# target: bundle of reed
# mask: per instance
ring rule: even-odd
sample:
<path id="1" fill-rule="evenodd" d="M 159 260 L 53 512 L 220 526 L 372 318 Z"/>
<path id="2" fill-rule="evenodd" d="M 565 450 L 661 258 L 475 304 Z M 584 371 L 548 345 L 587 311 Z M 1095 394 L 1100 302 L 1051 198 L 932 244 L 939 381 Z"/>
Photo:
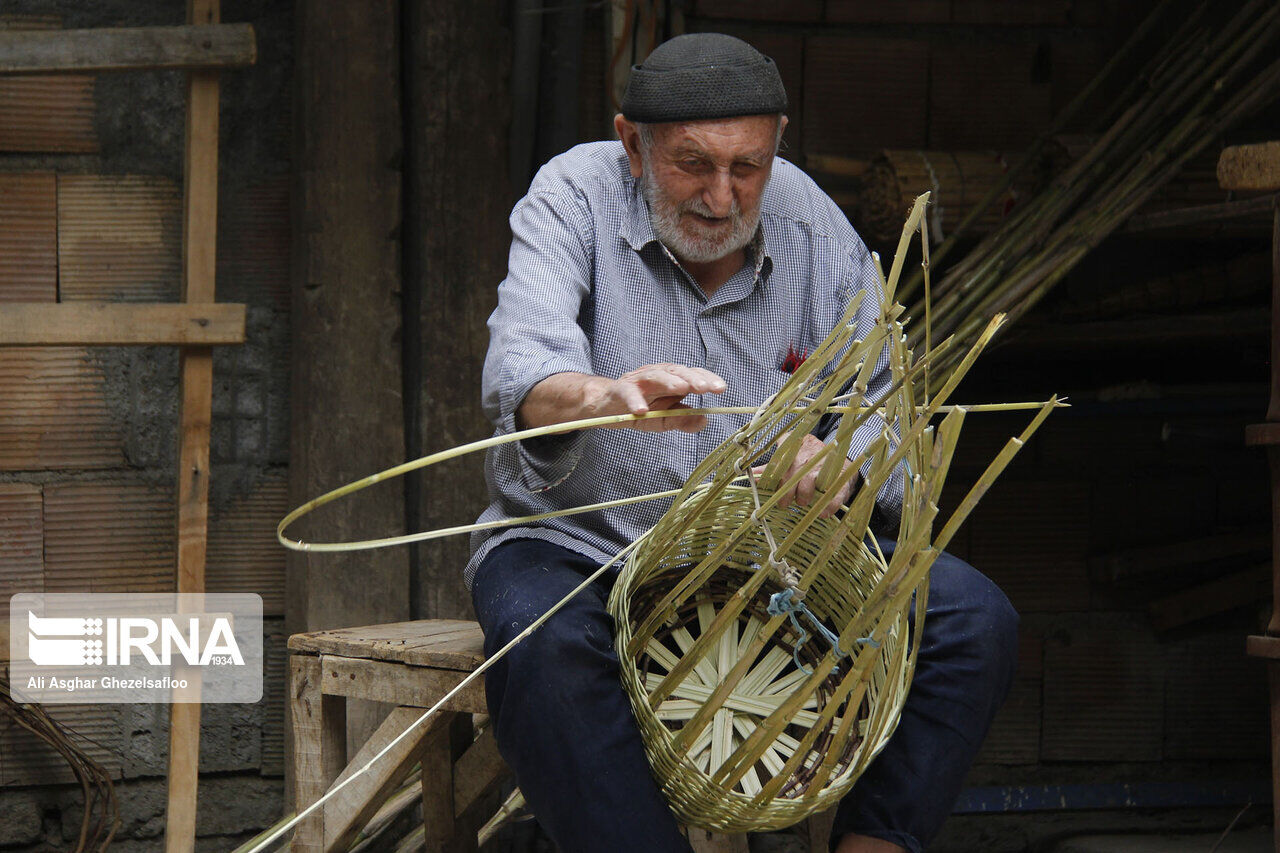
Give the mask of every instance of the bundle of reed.
<path id="1" fill-rule="evenodd" d="M 873 246 L 892 245 L 898 234 L 904 211 L 908 210 L 912 199 L 927 191 L 931 196 L 929 223 L 932 239 L 941 240 L 959 225 L 965 213 L 985 197 L 992 187 L 1001 182 L 1019 155 L 995 151 L 940 151 L 887 149 L 869 163 L 864 170 L 842 188 L 828 176 L 818 171 L 817 178 L 839 205 L 846 210 L 859 234 Z M 1045 155 L 1039 168 L 1027 169 L 986 206 L 971 226 L 976 233 L 993 231 L 1020 201 L 1031 197 L 1049 178 L 1048 168 L 1057 161 Z"/>
<path id="2" fill-rule="evenodd" d="M 602 417 L 499 435 L 405 463 L 329 492 L 286 514 L 277 527 L 278 541 L 294 550 L 336 552 L 377 548 L 658 499 L 672 499 L 671 507 L 651 530 L 609 560 L 478 667 L 396 738 L 318 800 L 256 840 L 248 853 L 263 849 L 354 780 L 578 595 L 619 564 L 623 566 L 609 599 L 622 675 L 656 777 L 679 819 L 690 825 L 727 832 L 782 828 L 830 805 L 846 793 L 894 731 L 910 685 L 924 624 L 930 567 L 1001 472 L 1059 402 L 1056 396 L 1044 402 L 961 406 L 946 401 L 1004 320 L 993 317 L 934 392 L 929 372 L 959 344 L 953 336 L 917 356 L 907 345 L 903 307 L 894 301 L 912 236 L 918 231 L 927 275 L 926 193 L 913 204 L 888 275 L 876 263 L 881 283 L 877 325 L 865 339 L 857 339 L 854 319 L 865 292 L 857 295 L 838 324 L 774 395 L 757 407 L 686 409 Z M 644 418 L 749 413 L 750 421 L 699 463 L 682 488 L 532 516 L 356 542 L 306 542 L 286 537 L 288 527 L 318 507 L 396 476 L 503 443 Z M 935 534 L 938 501 L 965 417 L 973 411 L 1036 410 L 1028 426 L 1005 445 Z M 881 486 L 904 470 L 903 508 L 892 555 L 887 558 L 867 529 Z M 821 496 L 809 507 L 781 506 L 782 498 L 814 470 L 820 495 L 837 492 L 859 475 L 863 482 L 839 517 L 822 517 L 826 501 Z M 833 439 L 792 473 L 803 438 L 831 413 L 841 417 Z M 887 355 L 892 378 L 888 393 L 870 400 L 867 383 Z M 877 423 L 879 436 L 860 454 L 850 454 L 855 429 Z"/>
<path id="3" fill-rule="evenodd" d="M 1029 167 L 1061 128 L 1076 118 L 1097 88 L 1116 73 L 1121 58 L 1144 44 L 1157 27 L 1175 23 L 1173 36 L 1129 83 L 1112 108 L 1102 112 L 1102 132 L 1091 147 L 1043 191 L 1014 210 L 1002 225 L 947 271 L 932 295 L 922 292 L 923 279 L 916 278 L 904 287 L 903 298 L 914 297 L 910 315 L 922 316 L 930 305 L 934 332 L 957 335 L 961 341 L 975 340 L 993 316 L 1005 313 L 1014 322 L 1042 299 L 1082 258 L 1180 172 L 1184 165 L 1234 124 L 1271 100 L 1280 81 L 1280 60 L 1275 59 L 1280 33 L 1280 5 L 1270 0 L 1247 0 L 1229 4 L 1200 2 L 1184 13 L 1183 4 L 1165 0 L 1133 34 L 1125 46 L 1076 98 L 1003 181 L 1002 185 Z M 997 184 L 938 249 L 933 261 L 942 260 L 1003 188 Z M 938 366 L 944 375 L 956 365 L 956 356 L 947 355 Z M 919 327 L 912 337 L 913 344 L 922 339 Z"/>
<path id="4" fill-rule="evenodd" d="M 108 849 L 121 823 L 117 799 L 110 773 L 75 743 L 76 734 L 55 720 L 38 704 L 19 704 L 12 698 L 8 678 L 0 675 L 0 714 L 49 746 L 66 762 L 82 792 L 84 804 L 79 831 L 74 849 L 75 853 L 97 853 Z"/>
<path id="5" fill-rule="evenodd" d="M 974 206 L 983 204 L 966 227 L 971 236 L 985 235 L 997 230 L 1019 205 L 1028 201 L 1098 143 L 1094 136 L 1062 135 L 1052 138 L 1011 183 L 1004 179 L 1023 154 L 994 151 L 946 151 L 886 149 L 854 176 L 836 177 L 816 170 L 817 179 L 846 212 L 860 235 L 873 246 L 890 245 L 896 239 L 903 212 L 909 208 L 911 199 L 926 191 L 932 193 L 929 223 L 933 240 L 941 241 L 957 229 Z M 1216 179 L 1217 146 L 1191 159 L 1142 206 L 1144 212 L 1174 209 L 1225 201 L 1227 197 Z M 829 164 L 832 158 L 820 158 L 819 164 Z"/>

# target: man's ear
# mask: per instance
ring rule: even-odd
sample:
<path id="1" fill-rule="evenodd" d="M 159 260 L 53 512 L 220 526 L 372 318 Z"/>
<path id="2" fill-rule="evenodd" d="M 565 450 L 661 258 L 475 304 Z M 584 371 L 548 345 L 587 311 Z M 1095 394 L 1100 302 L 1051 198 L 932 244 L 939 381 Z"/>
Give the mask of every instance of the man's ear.
<path id="1" fill-rule="evenodd" d="M 639 133 L 635 124 L 620 113 L 615 115 L 614 122 L 615 131 L 623 144 L 629 159 L 631 175 L 638 180 L 642 174 L 642 161 L 640 147 Z"/>

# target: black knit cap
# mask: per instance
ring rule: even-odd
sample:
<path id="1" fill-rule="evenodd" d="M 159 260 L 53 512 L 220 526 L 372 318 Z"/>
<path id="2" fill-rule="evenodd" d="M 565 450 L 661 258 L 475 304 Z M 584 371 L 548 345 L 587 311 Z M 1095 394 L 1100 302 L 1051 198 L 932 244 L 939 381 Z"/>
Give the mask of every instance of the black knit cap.
<path id="1" fill-rule="evenodd" d="M 639 65 L 633 66 L 621 106 L 622 114 L 631 121 L 649 123 L 697 120 L 784 112 L 787 105 L 787 97 L 775 63 L 742 40 L 720 33 L 696 33 L 678 36 L 660 45 Z"/>

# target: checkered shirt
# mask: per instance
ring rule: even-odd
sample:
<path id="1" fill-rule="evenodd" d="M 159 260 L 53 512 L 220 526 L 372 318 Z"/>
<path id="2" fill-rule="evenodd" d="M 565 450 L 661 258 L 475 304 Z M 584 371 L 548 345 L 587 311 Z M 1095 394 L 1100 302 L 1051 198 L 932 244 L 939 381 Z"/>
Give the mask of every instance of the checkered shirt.
<path id="1" fill-rule="evenodd" d="M 683 401 L 692 406 L 758 406 L 790 376 L 784 367 L 789 352 L 810 353 L 837 323 L 854 292 L 866 290 L 855 320 L 860 339 L 871 333 L 879 308 L 879 281 L 871 255 L 834 202 L 794 165 L 778 157 L 762 197 L 760 227 L 747 264 L 708 298 L 653 233 L 648 208 L 619 141 L 579 145 L 545 164 L 511 214 L 512 241 L 507 278 L 498 286 L 499 304 L 489 319 L 490 341 L 483 372 L 483 406 L 499 435 L 516 431 L 515 412 L 534 385 L 555 373 L 574 372 L 614 378 L 645 364 L 670 362 L 712 370 L 726 381 L 724 394 L 691 395 Z M 698 462 L 748 421 L 748 415 L 713 415 L 700 433 L 594 429 L 506 444 L 489 450 L 484 468 L 491 502 L 480 522 L 525 516 L 682 487 Z M 500 542 L 515 538 L 542 538 L 604 562 L 651 527 L 671 504 L 665 499 L 472 534 L 472 555 L 464 574 L 468 586 L 485 555 Z M 901 469 L 878 491 L 877 509 L 886 522 L 900 516 L 903 486 Z M 883 431 L 883 423 L 870 420 L 857 429 L 849 456 L 856 457 Z M 879 400 L 890 384 L 887 354 L 882 355 L 869 387 L 869 397 Z"/>

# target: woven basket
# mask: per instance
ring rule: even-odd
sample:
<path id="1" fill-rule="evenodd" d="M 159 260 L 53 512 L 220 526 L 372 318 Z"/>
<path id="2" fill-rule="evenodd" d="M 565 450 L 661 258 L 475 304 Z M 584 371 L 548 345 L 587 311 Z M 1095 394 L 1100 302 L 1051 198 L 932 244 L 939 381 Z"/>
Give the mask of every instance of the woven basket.
<path id="1" fill-rule="evenodd" d="M 712 511 L 697 512 L 703 493 L 695 492 L 674 510 L 669 520 L 688 525 L 674 548 L 664 549 L 650 538 L 633 551 L 609 600 L 620 650 L 639 648 L 622 661 L 623 678 L 655 775 L 678 817 L 686 823 L 731 833 L 782 828 L 831 805 L 844 795 L 892 733 L 907 689 L 908 632 L 905 606 L 887 615 L 886 639 L 856 661 L 845 658 L 780 725 L 769 726 L 769 719 L 807 678 L 802 668 L 817 668 L 831 646 L 813 629 L 803 638 L 788 619 L 757 650 L 753 644 L 772 619 L 765 608 L 769 595 L 784 589 L 778 580 L 769 577 L 674 690 L 654 707 L 649 695 L 754 574 L 764 572 L 769 548 L 762 532 L 747 533 L 721 560 L 710 578 L 641 644 L 634 642 L 640 614 L 649 614 L 720 542 L 725 532 L 748 523 L 755 505 L 749 488 L 730 487 L 714 502 Z M 888 567 L 864 542 L 848 536 L 806 595 L 805 602 L 814 615 L 836 631 L 857 616 Z M 747 653 L 752 659 L 745 675 L 690 744 L 680 740 L 680 732 Z M 813 558 L 836 533 L 836 519 L 821 519 L 805 527 L 791 553 L 798 559 Z M 778 540 L 787 537 L 804 516 L 797 508 L 774 508 L 764 518 Z M 768 731 L 757 748 L 742 750 L 751 733 Z"/>
<path id="2" fill-rule="evenodd" d="M 929 289 L 925 194 L 915 200 L 888 275 L 874 260 L 882 283 L 875 327 L 860 334 L 854 321 L 866 290 L 854 296 L 843 317 L 776 394 L 757 407 L 650 412 L 642 417 L 700 414 L 748 415 L 751 420 L 699 463 L 655 527 L 600 567 L 463 680 L 414 724 L 421 723 L 617 563 L 623 566 L 609 601 L 623 678 L 656 777 L 680 820 L 724 833 L 783 828 L 829 806 L 845 794 L 892 734 L 906 698 L 924 623 L 929 569 L 978 501 L 1060 400 L 971 406 L 949 405 L 948 398 L 1005 319 L 998 314 L 961 354 L 954 336 L 932 346 L 928 330 L 918 357 L 908 348 L 902 307 L 893 302 L 913 233 L 920 231 L 926 296 Z M 501 435 L 413 460 L 333 490 L 289 512 L 277 526 L 277 540 L 296 551 L 333 552 L 380 548 L 495 527 L 532 524 L 554 516 L 609 509 L 673 495 L 667 491 L 529 516 L 354 542 L 310 542 L 286 537 L 287 527 L 321 506 L 390 478 L 500 444 L 574 429 L 620 425 L 634 416 L 611 415 Z M 998 453 L 935 535 L 938 500 L 967 412 L 1039 409 L 1029 425 Z M 903 499 L 895 546 L 888 560 L 867 532 L 878 493 L 904 469 Z M 844 495 L 856 475 L 861 483 L 838 517 L 822 518 L 826 496 L 806 507 L 780 505 L 806 475 L 822 496 Z M 838 426 L 823 448 L 801 459 L 801 445 L 828 415 L 839 415 Z M 868 383 L 887 357 L 891 382 L 877 400 L 868 396 Z M 941 388 L 930 388 L 930 368 L 949 358 Z M 855 454 L 853 439 L 872 425 L 870 443 Z"/>

